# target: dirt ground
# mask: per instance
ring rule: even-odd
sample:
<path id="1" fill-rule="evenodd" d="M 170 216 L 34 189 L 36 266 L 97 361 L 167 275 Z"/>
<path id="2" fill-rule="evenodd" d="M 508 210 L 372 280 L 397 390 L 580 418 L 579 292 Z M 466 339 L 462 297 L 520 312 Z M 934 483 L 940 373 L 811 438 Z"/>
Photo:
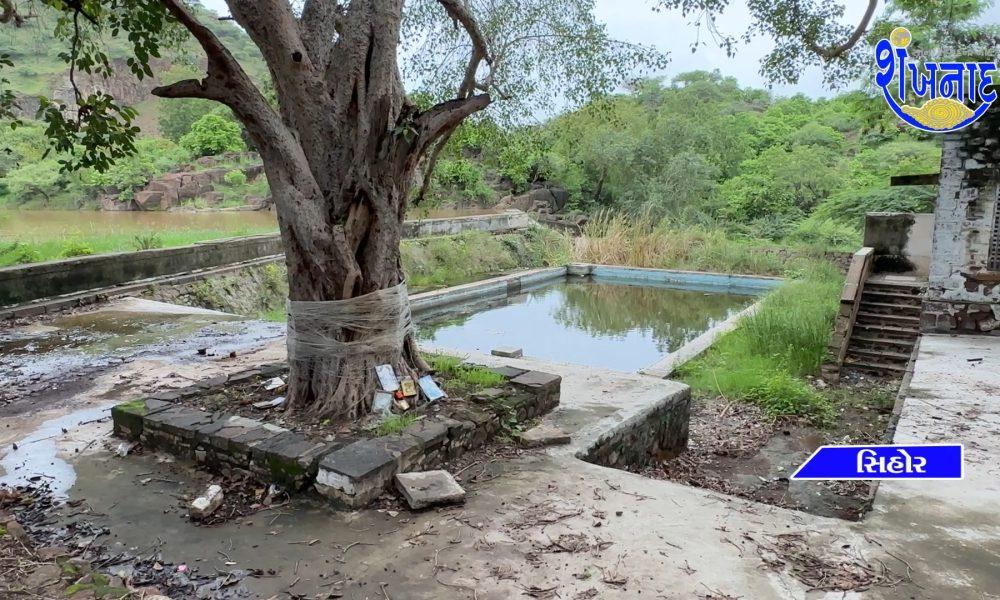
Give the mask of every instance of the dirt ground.
<path id="1" fill-rule="evenodd" d="M 873 496 L 872 483 L 864 481 L 790 481 L 789 477 L 820 445 L 884 443 L 892 437 L 889 424 L 897 382 L 862 380 L 823 390 L 833 403 L 838 417 L 830 427 L 819 427 L 801 418 L 771 418 L 759 407 L 743 402 L 729 401 L 722 397 L 701 397 L 693 399 L 688 450 L 676 457 L 665 457 L 658 463 L 639 472 L 651 478 L 671 480 L 747 499 L 824 516 L 852 520 L 859 520 L 870 507 Z"/>

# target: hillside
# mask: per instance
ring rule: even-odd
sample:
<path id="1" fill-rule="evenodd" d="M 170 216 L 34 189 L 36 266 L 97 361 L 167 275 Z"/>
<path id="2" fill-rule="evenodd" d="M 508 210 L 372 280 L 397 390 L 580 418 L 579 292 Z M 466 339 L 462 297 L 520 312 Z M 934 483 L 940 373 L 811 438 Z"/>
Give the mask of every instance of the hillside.
<path id="1" fill-rule="evenodd" d="M 70 101 L 72 96 L 67 65 L 58 55 L 67 50 L 64 42 L 56 39 L 52 33 L 57 19 L 55 12 L 41 4 L 35 4 L 39 12 L 35 18 L 28 19 L 22 27 L 0 27 L 0 53 L 9 54 L 15 66 L 11 69 L 4 68 L 5 77 L 11 81 L 10 86 L 20 100 L 22 116 L 31 118 L 38 103 L 33 97 L 42 96 Z M 202 61 L 202 50 L 191 37 L 181 47 L 168 49 L 162 58 L 155 61 L 154 78 L 140 82 L 131 76 L 123 61 L 129 56 L 127 44 L 123 39 L 107 37 L 106 51 L 117 68 L 115 77 L 109 81 L 80 76 L 84 88 L 99 87 L 112 93 L 123 102 L 135 106 L 139 112 L 139 123 L 144 132 L 155 136 L 158 132 L 158 118 L 162 101 L 150 95 L 149 90 L 162 83 L 181 77 L 197 76 L 200 71 L 194 61 Z M 224 41 L 251 76 L 260 83 L 267 79 L 266 67 L 256 47 L 239 27 L 228 21 L 219 21 L 214 14 L 203 8 L 196 8 L 202 19 Z"/>
<path id="2" fill-rule="evenodd" d="M 434 199 L 448 203 L 460 195 L 487 200 L 498 186 L 520 191 L 537 182 L 560 186 L 568 192 L 570 209 L 590 214 L 607 209 L 664 220 L 678 226 L 722 227 L 739 236 L 774 239 L 792 238 L 838 245 L 857 243 L 865 213 L 871 211 L 930 211 L 936 190 L 933 186 L 890 188 L 890 178 L 895 175 L 934 173 L 940 168 L 940 140 L 901 125 L 880 101 L 857 91 L 818 101 L 802 96 L 781 98 L 761 89 L 741 87 L 735 79 L 704 71 L 680 74 L 667 82 L 652 80 L 641 83 L 631 92 L 554 118 L 539 126 L 504 133 L 486 122 L 462 125 L 436 169 Z"/>

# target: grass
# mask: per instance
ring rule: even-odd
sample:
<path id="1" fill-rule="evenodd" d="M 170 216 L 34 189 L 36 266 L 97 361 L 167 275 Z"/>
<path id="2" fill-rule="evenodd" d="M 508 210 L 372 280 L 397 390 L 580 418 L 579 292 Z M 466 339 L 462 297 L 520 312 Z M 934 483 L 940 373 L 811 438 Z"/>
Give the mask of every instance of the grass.
<path id="1" fill-rule="evenodd" d="M 428 238 L 404 241 L 401 251 L 404 269 L 410 291 L 421 291 L 454 285 L 478 279 L 491 274 L 498 274 L 520 268 L 562 265 L 571 260 L 571 243 L 566 235 L 544 228 L 535 228 L 520 233 L 495 236 L 485 232 L 469 231 L 453 236 Z"/>
<path id="2" fill-rule="evenodd" d="M 280 322 L 282 323 L 287 321 L 287 308 L 278 308 L 260 313 L 257 317 L 263 320 L 271 322 Z"/>
<path id="3" fill-rule="evenodd" d="M 405 413 L 397 415 L 393 415 L 381 421 L 374 431 L 377 437 L 395 434 L 401 432 L 418 420 L 419 417 L 414 413 Z"/>
<path id="4" fill-rule="evenodd" d="M 0 267 L 13 265 L 52 260 L 73 256 L 133 251 L 144 244 L 139 241 L 140 236 L 148 240 L 155 237 L 161 247 L 173 247 L 193 244 L 198 242 L 244 235 L 252 235 L 275 232 L 274 228 L 241 226 L 237 228 L 208 228 L 165 230 L 137 235 L 128 231 L 79 234 L 56 234 L 42 237 L 22 238 L 0 244 Z"/>
<path id="5" fill-rule="evenodd" d="M 817 424 L 827 423 L 832 417 L 832 405 L 829 399 L 810 385 L 804 376 L 816 374 L 825 358 L 827 346 L 836 314 L 844 277 L 832 264 L 814 261 L 804 265 L 802 269 L 788 274 L 790 278 L 764 299 L 759 312 L 742 320 L 736 329 L 720 338 L 706 354 L 681 368 L 678 374 L 696 393 L 755 402 L 774 417 L 805 416 Z"/>
<path id="6" fill-rule="evenodd" d="M 468 389 L 480 389 L 499 386 L 505 382 L 505 378 L 501 375 L 483 367 L 463 363 L 462 359 L 450 356 L 427 353 L 422 356 L 437 374 L 450 379 Z"/>
<path id="7" fill-rule="evenodd" d="M 848 248 L 831 247 L 820 244 L 781 244 L 768 240 L 739 239 L 720 229 L 697 227 L 678 228 L 667 221 L 656 221 L 648 216 L 630 217 L 624 214 L 603 213 L 598 215 L 584 227 L 584 236 L 578 240 L 574 248 L 575 259 L 580 262 L 703 271 L 765 275 L 782 275 L 789 267 L 789 263 L 822 256 L 826 250 L 842 250 Z"/>

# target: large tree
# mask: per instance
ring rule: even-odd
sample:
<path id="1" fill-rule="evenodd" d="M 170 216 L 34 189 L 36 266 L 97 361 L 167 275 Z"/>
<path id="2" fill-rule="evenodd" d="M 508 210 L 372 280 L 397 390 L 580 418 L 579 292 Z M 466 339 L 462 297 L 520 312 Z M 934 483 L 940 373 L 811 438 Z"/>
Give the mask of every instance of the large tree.
<path id="1" fill-rule="evenodd" d="M 400 242 L 413 175 L 425 154 L 464 120 L 502 99 L 507 115 L 544 110 L 561 99 L 584 100 L 612 90 L 637 68 L 662 65 L 663 57 L 653 50 L 612 41 L 592 16 L 592 0 L 255 0 L 227 0 L 232 18 L 255 43 L 268 67 L 275 97 L 270 101 L 205 21 L 205 12 L 180 0 L 44 0 L 62 15 L 55 34 L 64 37 L 77 106 L 71 108 L 43 98 L 40 114 L 68 169 L 86 166 L 101 169 L 134 150 L 134 112 L 98 89 L 84 90 L 75 79 L 78 72 L 110 76 L 112 62 L 101 45 L 104 36 L 121 36 L 129 41 L 132 55 L 126 63 L 136 77 L 153 76 L 152 60 L 169 41 L 192 35 L 204 52 L 205 76 L 155 87 L 152 94 L 164 98 L 192 98 L 216 101 L 232 109 L 260 153 L 274 200 L 285 250 L 291 303 L 304 309 L 289 316 L 289 408 L 326 418 L 351 420 L 368 412 L 376 385 L 375 365 L 388 363 L 404 375 L 426 369 L 411 334 L 402 335 L 409 313 L 404 296 L 398 304 L 401 281 Z M 435 102 L 420 108 L 408 96 L 401 67 L 405 65 L 411 85 L 438 93 Z M 327 316 L 331 310 L 347 316 L 338 324 Z M 343 307 L 343 301 L 359 298 L 368 304 Z"/>

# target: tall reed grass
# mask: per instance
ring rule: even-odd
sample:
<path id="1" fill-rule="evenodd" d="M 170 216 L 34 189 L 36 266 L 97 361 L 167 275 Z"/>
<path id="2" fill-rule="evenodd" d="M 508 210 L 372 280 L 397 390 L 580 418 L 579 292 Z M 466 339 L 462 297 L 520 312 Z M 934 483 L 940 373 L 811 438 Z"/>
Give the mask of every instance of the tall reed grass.
<path id="1" fill-rule="evenodd" d="M 702 357 L 684 366 L 678 375 L 697 392 L 756 402 L 773 416 L 805 416 L 820 424 L 831 419 L 831 404 L 802 377 L 818 372 L 823 362 L 837 311 L 844 277 L 836 267 L 828 263 L 814 261 L 804 263 L 799 270 L 789 273 L 790 278 L 764 299 L 758 312 L 742 320 L 735 330 L 724 336 Z"/>
<path id="2" fill-rule="evenodd" d="M 584 235 L 575 241 L 574 256 L 577 261 L 651 268 L 664 268 L 764 275 L 782 275 L 801 258 L 822 255 L 825 248 L 803 245 L 790 252 L 782 251 L 769 241 L 737 239 L 723 230 L 697 226 L 680 226 L 665 220 L 657 220 L 647 213 L 636 216 L 619 213 L 602 212 L 595 216 L 584 228 Z"/>

